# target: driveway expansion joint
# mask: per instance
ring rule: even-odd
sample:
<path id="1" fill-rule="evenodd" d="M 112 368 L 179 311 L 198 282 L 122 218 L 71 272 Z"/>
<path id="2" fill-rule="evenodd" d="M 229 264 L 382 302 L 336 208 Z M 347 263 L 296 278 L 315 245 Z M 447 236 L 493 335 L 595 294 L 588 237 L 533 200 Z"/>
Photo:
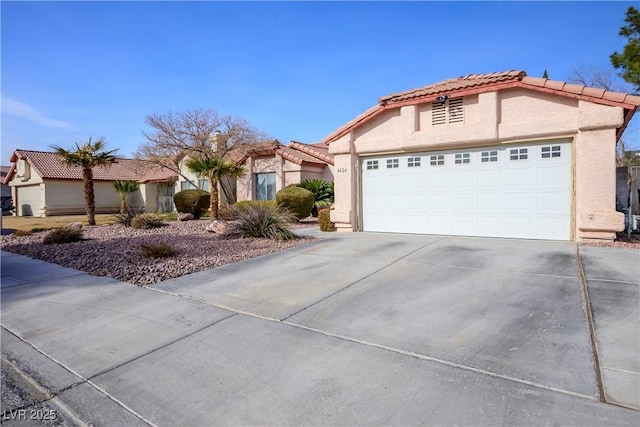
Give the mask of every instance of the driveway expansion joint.
<path id="1" fill-rule="evenodd" d="M 9 363 L 16 372 L 40 393 L 47 397 L 44 401 L 53 405 L 64 413 L 66 417 L 70 419 L 78 425 L 83 426 L 90 426 L 83 421 L 64 403 L 60 400 L 58 396 L 65 392 L 77 387 L 83 384 L 87 384 L 111 400 L 138 419 L 154 427 L 155 425 L 122 402 L 100 388 L 99 386 L 45 352 L 32 343 L 20 337 L 17 333 L 4 325 L 0 325 L 4 330 L 11 334 L 20 341 L 24 343 L 46 358 L 50 360 L 80 380 L 53 393 L 41 386 L 41 385 L 17 365 L 2 355 L 2 359 Z"/>
<path id="2" fill-rule="evenodd" d="M 595 373 L 596 381 L 601 402 L 607 403 L 604 387 L 604 381 L 602 373 L 602 367 L 598 350 L 594 324 L 587 284 L 587 280 L 580 252 L 580 246 L 576 246 L 576 251 L 577 265 L 582 292 L 583 308 L 586 318 L 588 327 Z"/>

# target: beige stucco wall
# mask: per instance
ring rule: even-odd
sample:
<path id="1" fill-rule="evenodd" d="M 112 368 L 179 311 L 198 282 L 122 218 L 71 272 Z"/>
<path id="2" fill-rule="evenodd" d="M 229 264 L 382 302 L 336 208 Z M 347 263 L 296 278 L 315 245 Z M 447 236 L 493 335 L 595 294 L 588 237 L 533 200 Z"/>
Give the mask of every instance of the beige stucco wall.
<path id="1" fill-rule="evenodd" d="M 359 229 L 359 174 L 358 165 L 360 156 L 377 153 L 394 153 L 436 150 L 458 147 L 479 147 L 565 137 L 573 141 L 575 181 L 573 240 L 594 238 L 611 239 L 623 226 L 623 216 L 615 211 L 615 129 L 623 123 L 623 108 L 606 106 L 545 93 L 516 88 L 464 97 L 464 122 L 433 126 L 431 122 L 431 102 L 419 105 L 406 106 L 382 113 L 378 117 L 331 143 L 329 150 L 336 157 L 333 171 L 335 186 L 335 208 L 330 214 L 340 232 Z"/>
<path id="2" fill-rule="evenodd" d="M 81 181 L 61 180 L 47 180 L 44 186 L 44 216 L 57 215 L 80 214 L 85 213 L 84 187 Z M 94 181 L 94 190 L 96 213 L 114 213 L 119 211 L 120 205 L 120 197 L 114 188 L 112 181 Z M 139 190 L 135 194 L 131 194 L 129 200 L 134 200 L 139 197 L 141 198 Z"/>

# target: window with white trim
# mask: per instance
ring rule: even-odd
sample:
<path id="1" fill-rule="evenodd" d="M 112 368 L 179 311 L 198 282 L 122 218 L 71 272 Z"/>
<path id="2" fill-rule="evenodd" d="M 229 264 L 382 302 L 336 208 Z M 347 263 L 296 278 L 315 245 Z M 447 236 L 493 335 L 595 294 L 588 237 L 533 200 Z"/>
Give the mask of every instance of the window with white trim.
<path id="1" fill-rule="evenodd" d="M 432 126 L 454 123 L 459 123 L 464 122 L 464 112 L 463 97 L 448 99 L 444 101 L 437 101 L 432 103 Z"/>
<path id="2" fill-rule="evenodd" d="M 407 161 L 407 166 L 410 167 L 420 167 L 421 165 L 421 158 L 419 157 L 409 157 Z"/>
<path id="3" fill-rule="evenodd" d="M 378 160 L 368 160 L 366 163 L 366 169 L 369 170 L 378 170 L 379 168 L 379 164 Z"/>
<path id="4" fill-rule="evenodd" d="M 399 159 L 395 158 L 397 159 L 387 159 L 386 167 L 389 168 L 399 168 Z"/>
<path id="5" fill-rule="evenodd" d="M 483 151 L 485 152 L 481 152 L 481 162 L 497 162 L 498 158 L 498 152 L 496 151 Z"/>
<path id="6" fill-rule="evenodd" d="M 430 157 L 430 165 L 433 166 L 437 166 L 444 165 L 445 163 L 445 159 L 444 155 L 433 155 L 431 156 Z"/>
<path id="7" fill-rule="evenodd" d="M 459 153 L 455 154 L 455 164 L 466 164 L 470 163 L 470 153 Z"/>
<path id="8" fill-rule="evenodd" d="M 559 146 L 546 146 L 541 148 L 541 158 L 552 158 L 561 157 L 561 146 L 557 145 Z"/>
<path id="9" fill-rule="evenodd" d="M 524 160 L 528 159 L 528 149 L 526 148 L 522 148 L 518 149 L 511 149 L 510 152 L 510 160 Z"/>

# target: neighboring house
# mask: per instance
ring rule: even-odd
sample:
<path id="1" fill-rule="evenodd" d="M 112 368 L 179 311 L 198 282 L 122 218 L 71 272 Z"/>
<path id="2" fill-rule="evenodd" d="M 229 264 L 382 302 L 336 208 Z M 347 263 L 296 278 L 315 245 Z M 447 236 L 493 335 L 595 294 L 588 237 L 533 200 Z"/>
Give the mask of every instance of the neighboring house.
<path id="1" fill-rule="evenodd" d="M 78 214 L 85 214 L 84 190 L 82 180 L 82 169 L 78 167 L 67 167 L 61 164 L 56 153 L 17 149 L 10 159 L 13 164 L 3 183 L 10 185 L 15 209 L 14 214 L 20 216 L 43 216 Z M 161 212 L 174 210 L 172 197 L 177 176 L 174 172 L 156 165 L 130 159 L 119 158 L 112 165 L 93 168 L 96 213 L 114 213 L 120 210 L 120 196 L 115 190 L 113 184 L 115 180 L 137 180 L 140 184 L 139 190 L 129 195 L 127 200 L 130 206 L 144 207 L 147 212 Z"/>
<path id="2" fill-rule="evenodd" d="M 333 156 L 328 153 L 328 147 L 323 144 L 314 144 L 308 145 L 293 141 L 288 145 L 283 145 L 276 140 L 254 144 L 240 145 L 233 148 L 225 157 L 239 165 L 244 165 L 248 174 L 236 180 L 227 180 L 224 184 L 231 194 L 226 197 L 221 187 L 220 192 L 222 203 L 232 204 L 236 201 L 249 200 L 274 200 L 276 192 L 288 185 L 298 183 L 303 180 L 317 178 L 333 182 Z M 198 187 L 209 192 L 208 180 L 196 176 L 184 167 L 185 158 L 181 163 L 181 171 L 188 179 L 183 176 L 179 176 L 178 190 Z"/>
<path id="3" fill-rule="evenodd" d="M 4 183 L 5 178 L 9 172 L 11 168 L 10 166 L 0 166 L 0 171 L 1 193 L 2 211 L 2 215 L 10 215 L 11 213 L 12 200 L 11 193 L 11 188 Z"/>
<path id="4" fill-rule="evenodd" d="M 335 157 L 335 207 L 330 216 L 340 231 L 369 231 L 562 240 L 613 239 L 624 226 L 623 214 L 616 212 L 616 143 L 639 105 L 640 97 L 539 78 L 527 77 L 523 70 L 486 74 L 474 74 L 379 98 L 378 104 L 331 134 L 322 141 Z"/>

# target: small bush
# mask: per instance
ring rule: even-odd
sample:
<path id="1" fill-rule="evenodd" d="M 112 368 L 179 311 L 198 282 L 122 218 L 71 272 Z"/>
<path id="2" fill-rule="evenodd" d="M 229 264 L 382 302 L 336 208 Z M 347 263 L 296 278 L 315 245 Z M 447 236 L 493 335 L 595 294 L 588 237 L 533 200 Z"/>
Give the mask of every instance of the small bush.
<path id="1" fill-rule="evenodd" d="M 210 205 L 210 193 L 206 191 L 198 189 L 187 189 L 189 190 L 184 190 L 177 193 L 173 196 L 176 208 L 179 213 L 192 213 L 197 220 L 206 212 Z"/>
<path id="2" fill-rule="evenodd" d="M 43 244 L 59 244 L 77 242 L 82 240 L 82 230 L 74 230 L 61 228 L 52 231 L 47 234 L 43 240 Z"/>
<path id="3" fill-rule="evenodd" d="M 128 227 L 131 226 L 131 223 L 134 217 L 145 212 L 143 207 L 128 207 L 124 213 L 118 213 L 114 215 L 116 223 L 124 225 Z"/>
<path id="4" fill-rule="evenodd" d="M 153 244 L 142 244 L 140 246 L 143 256 L 150 258 L 164 258 L 174 256 L 177 252 L 172 246 L 166 243 L 157 243 Z"/>
<path id="5" fill-rule="evenodd" d="M 331 222 L 330 217 L 330 208 L 323 208 L 318 211 L 318 217 L 319 227 L 321 231 L 330 232 L 336 231 L 335 223 Z"/>
<path id="6" fill-rule="evenodd" d="M 30 230 L 16 230 L 14 234 L 14 235 L 19 237 L 22 236 L 27 236 L 31 235 L 34 231 Z"/>
<path id="7" fill-rule="evenodd" d="M 330 207 L 334 201 L 334 182 L 317 179 L 306 179 L 295 185 L 306 189 L 314 194 L 314 204 L 311 213 L 313 217 L 318 217 L 319 210 L 324 207 Z"/>
<path id="8" fill-rule="evenodd" d="M 164 225 L 162 219 L 155 214 L 149 213 L 144 213 L 135 216 L 131 221 L 131 227 L 137 229 L 145 229 L 156 228 Z"/>
<path id="9" fill-rule="evenodd" d="M 231 224 L 229 229 L 226 233 L 227 237 L 243 237 L 266 238 L 277 240 L 292 240 L 298 238 L 289 228 L 287 223 L 292 221 L 292 215 L 287 211 L 273 205 L 261 204 L 255 204 L 247 204 L 240 208 L 234 208 L 235 214 L 235 222 Z"/>
<path id="10" fill-rule="evenodd" d="M 308 217 L 311 213 L 314 203 L 314 197 L 313 193 L 303 188 L 293 185 L 282 189 L 276 193 L 276 203 L 290 210 L 298 220 Z"/>

